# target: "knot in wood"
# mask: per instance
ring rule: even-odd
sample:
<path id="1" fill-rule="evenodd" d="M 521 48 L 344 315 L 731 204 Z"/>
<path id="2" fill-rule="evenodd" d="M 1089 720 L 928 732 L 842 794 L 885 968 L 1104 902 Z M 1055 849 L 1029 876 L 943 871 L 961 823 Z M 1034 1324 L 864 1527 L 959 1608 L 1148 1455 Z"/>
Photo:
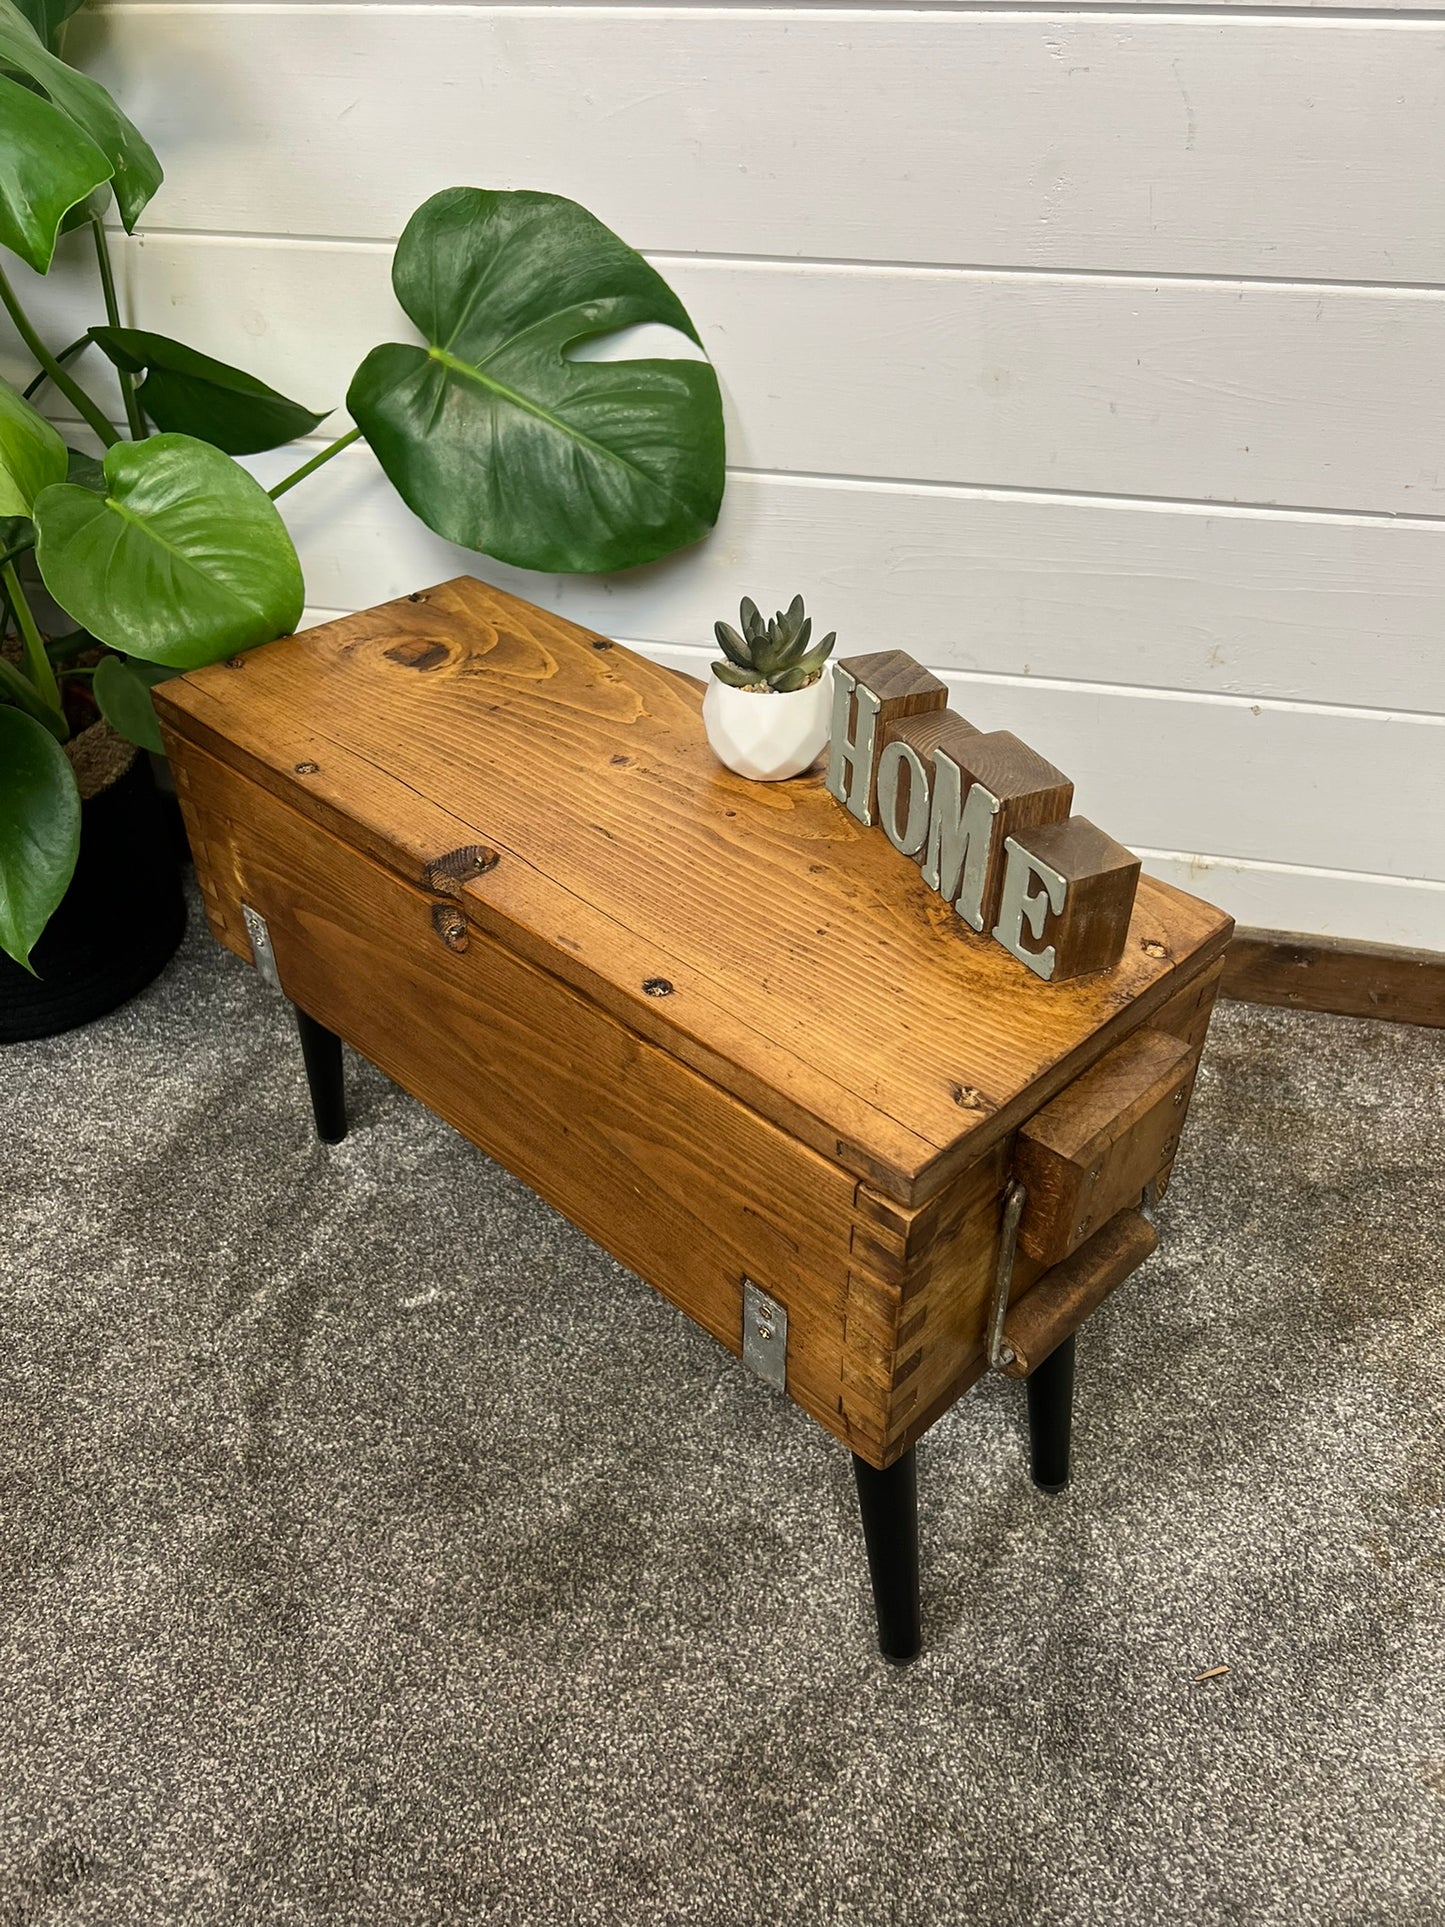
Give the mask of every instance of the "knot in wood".
<path id="1" fill-rule="evenodd" d="M 423 672 L 436 670 L 449 660 L 450 652 L 445 642 L 435 638 L 413 637 L 402 639 L 384 651 L 386 658 L 404 667 Z"/>
<path id="2" fill-rule="evenodd" d="M 644 993 L 650 997 L 659 998 L 673 994 L 674 986 L 668 979 L 658 977 L 646 980 L 642 986 Z"/>

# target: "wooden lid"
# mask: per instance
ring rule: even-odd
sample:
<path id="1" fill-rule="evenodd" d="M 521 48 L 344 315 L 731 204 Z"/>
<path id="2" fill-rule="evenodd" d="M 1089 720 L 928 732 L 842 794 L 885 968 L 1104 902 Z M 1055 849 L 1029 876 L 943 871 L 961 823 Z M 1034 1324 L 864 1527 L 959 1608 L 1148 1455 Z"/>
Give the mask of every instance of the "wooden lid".
<path id="1" fill-rule="evenodd" d="M 993 941 L 974 935 L 878 831 L 862 829 L 811 776 L 776 785 L 748 783 L 715 762 L 699 720 L 703 687 L 603 638 L 466 577 L 168 682 L 155 692 L 165 723 L 422 887 L 457 898 L 471 924 L 511 945 L 804 1141 L 901 1200 L 918 1202 L 1036 1107 L 1222 949 L 1232 926 L 1220 912 L 1148 877 L 1141 881 L 1128 947 L 1115 970 L 1055 987 L 1043 984 Z M 464 855 L 477 845 L 499 857 L 484 873 Z"/>

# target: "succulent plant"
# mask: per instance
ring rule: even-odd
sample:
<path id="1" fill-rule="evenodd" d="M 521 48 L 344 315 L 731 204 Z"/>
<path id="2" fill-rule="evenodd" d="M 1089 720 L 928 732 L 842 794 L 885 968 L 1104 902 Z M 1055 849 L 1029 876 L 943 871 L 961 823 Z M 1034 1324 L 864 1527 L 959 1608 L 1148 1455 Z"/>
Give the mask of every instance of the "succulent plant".
<path id="1" fill-rule="evenodd" d="M 712 663 L 713 676 L 733 687 L 761 692 L 789 692 L 799 690 L 817 681 L 834 644 L 836 632 L 831 632 L 810 650 L 812 622 L 805 614 L 803 599 L 799 594 L 786 611 L 765 622 L 752 598 L 744 597 L 740 605 L 741 632 L 721 620 L 715 624 L 715 634 L 726 660 Z"/>

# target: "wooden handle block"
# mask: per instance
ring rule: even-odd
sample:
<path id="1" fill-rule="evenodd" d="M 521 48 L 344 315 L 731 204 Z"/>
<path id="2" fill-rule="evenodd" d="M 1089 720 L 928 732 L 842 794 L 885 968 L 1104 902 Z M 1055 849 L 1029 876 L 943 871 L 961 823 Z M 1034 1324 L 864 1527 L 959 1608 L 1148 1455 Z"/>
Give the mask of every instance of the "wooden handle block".
<path id="1" fill-rule="evenodd" d="M 1004 1341 L 1014 1356 L 1004 1369 L 1009 1377 L 1025 1378 L 1077 1329 L 1108 1294 L 1150 1256 L 1158 1244 L 1157 1231 L 1136 1210 L 1121 1211 L 1066 1260 L 1049 1271 L 1009 1309 L 1004 1329 Z"/>
<path id="2" fill-rule="evenodd" d="M 1118 1045 L 1021 1128 L 1015 1145 L 1014 1172 L 1028 1193 L 1019 1226 L 1019 1246 L 1028 1256 L 1046 1265 L 1058 1264 L 1125 1206 L 1136 1205 L 1143 1188 L 1174 1156 L 1197 1055 L 1186 1041 L 1147 1028 Z"/>

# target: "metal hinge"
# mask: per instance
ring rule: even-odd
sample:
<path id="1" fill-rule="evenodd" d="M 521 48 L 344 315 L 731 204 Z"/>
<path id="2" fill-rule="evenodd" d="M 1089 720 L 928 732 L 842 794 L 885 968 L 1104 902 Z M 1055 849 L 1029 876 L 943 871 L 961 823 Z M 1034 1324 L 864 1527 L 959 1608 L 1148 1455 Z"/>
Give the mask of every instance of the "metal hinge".
<path id="1" fill-rule="evenodd" d="M 788 1316 L 786 1307 L 745 1276 L 743 1282 L 743 1330 L 742 1357 L 745 1364 L 767 1383 L 782 1391 L 786 1391 L 786 1359 Z"/>
<path id="2" fill-rule="evenodd" d="M 273 988 L 280 989 L 280 981 L 267 922 L 263 916 L 243 901 L 240 906 L 251 946 L 254 964 L 261 979 Z"/>

